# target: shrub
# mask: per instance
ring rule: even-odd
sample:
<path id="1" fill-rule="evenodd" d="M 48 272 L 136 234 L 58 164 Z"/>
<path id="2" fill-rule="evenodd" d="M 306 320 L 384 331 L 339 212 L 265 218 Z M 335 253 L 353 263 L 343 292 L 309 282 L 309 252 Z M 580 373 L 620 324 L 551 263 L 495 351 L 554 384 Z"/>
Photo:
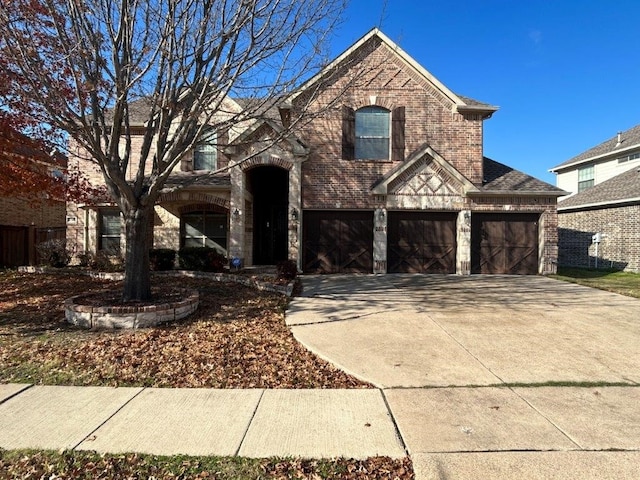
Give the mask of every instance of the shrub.
<path id="1" fill-rule="evenodd" d="M 95 263 L 95 256 L 92 252 L 88 251 L 86 251 L 81 253 L 77 254 L 77 257 L 80 267 L 88 268 L 92 268 L 92 267 Z"/>
<path id="2" fill-rule="evenodd" d="M 204 271 L 219 272 L 223 272 L 227 262 L 226 257 L 214 249 L 206 247 L 183 247 L 179 252 L 179 264 L 182 269 Z"/>
<path id="3" fill-rule="evenodd" d="M 296 278 L 298 273 L 297 264 L 295 260 L 288 260 L 282 261 L 277 264 L 277 274 L 279 279 L 283 279 L 288 281 L 292 281 Z"/>
<path id="4" fill-rule="evenodd" d="M 95 256 L 91 268 L 99 271 L 108 272 L 119 272 L 124 270 L 124 259 L 119 251 L 114 251 L 100 250 Z"/>
<path id="5" fill-rule="evenodd" d="M 57 240 L 49 240 L 41 243 L 36 246 L 36 249 L 40 259 L 40 263 L 53 267 L 58 268 L 66 267 L 70 262 L 72 257 L 71 252 L 67 249 L 65 240 L 55 239 Z"/>
<path id="6" fill-rule="evenodd" d="M 173 269 L 175 260 L 176 254 L 175 250 L 164 248 L 160 248 L 156 249 L 151 249 L 149 253 L 150 263 L 152 270 L 158 271 L 169 270 Z"/>

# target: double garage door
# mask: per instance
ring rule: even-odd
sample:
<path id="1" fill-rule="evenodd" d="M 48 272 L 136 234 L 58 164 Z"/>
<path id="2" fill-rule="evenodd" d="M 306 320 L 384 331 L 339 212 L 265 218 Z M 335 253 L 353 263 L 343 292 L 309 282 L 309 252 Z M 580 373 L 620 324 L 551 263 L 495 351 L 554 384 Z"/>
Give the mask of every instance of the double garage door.
<path id="1" fill-rule="evenodd" d="M 373 212 L 307 211 L 304 215 L 303 242 L 303 264 L 305 273 L 373 273 L 373 233 L 374 229 Z M 456 213 L 388 212 L 387 272 L 391 273 L 455 273 L 456 245 Z"/>
<path id="2" fill-rule="evenodd" d="M 373 273 L 373 239 L 374 225 L 373 212 L 315 211 L 305 211 L 303 221 L 303 268 L 306 273 Z M 387 227 L 387 272 L 392 273 L 456 273 L 457 233 L 456 225 L 457 213 L 413 212 L 393 212 L 388 212 Z M 489 214 L 473 213 L 472 218 L 471 249 L 471 273 L 494 274 L 536 274 L 538 270 L 538 214 Z"/>

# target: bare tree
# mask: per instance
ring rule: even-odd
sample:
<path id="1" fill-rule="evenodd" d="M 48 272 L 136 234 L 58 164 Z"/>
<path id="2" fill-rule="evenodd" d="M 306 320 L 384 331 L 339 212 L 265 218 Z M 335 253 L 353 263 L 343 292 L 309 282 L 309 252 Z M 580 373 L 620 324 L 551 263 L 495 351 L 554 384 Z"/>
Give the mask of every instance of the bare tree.
<path id="1" fill-rule="evenodd" d="M 192 149 L 204 128 L 220 129 L 255 118 L 280 96 L 326 66 L 325 48 L 328 38 L 341 16 L 345 0 L 0 0 L 0 47 L 3 60 L 0 67 L 11 83 L 11 98 L 4 101 L 4 109 L 21 110 L 38 122 L 65 133 L 67 138 L 79 145 L 100 168 L 110 195 L 123 214 L 126 234 L 124 300 L 142 300 L 150 298 L 149 250 L 154 206 L 171 172 L 185 154 Z M 148 109 L 139 151 L 132 146 L 131 105 L 143 99 Z M 227 95 L 253 99 L 242 112 L 223 111 Z M 132 181 L 127 181 L 127 172 L 134 157 L 140 160 Z"/>

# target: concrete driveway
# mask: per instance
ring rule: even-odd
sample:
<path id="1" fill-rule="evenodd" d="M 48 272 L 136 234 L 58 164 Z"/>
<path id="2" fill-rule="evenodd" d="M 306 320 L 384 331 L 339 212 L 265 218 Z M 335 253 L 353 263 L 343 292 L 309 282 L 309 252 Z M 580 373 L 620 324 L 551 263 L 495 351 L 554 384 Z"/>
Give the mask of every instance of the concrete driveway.
<path id="1" fill-rule="evenodd" d="M 309 276 L 303 278 L 304 294 L 292 302 L 285 318 L 296 338 L 311 350 L 349 372 L 381 388 L 405 444 L 414 461 L 417 478 L 530 478 L 640 478 L 640 345 L 640 300 L 536 276 L 427 276 L 414 275 L 350 276 Z"/>
<path id="2" fill-rule="evenodd" d="M 304 294 L 293 301 L 285 318 L 297 339 L 313 351 L 335 363 L 345 370 L 382 388 L 485 385 L 524 383 L 567 382 L 640 382 L 640 300 L 537 276 L 417 276 L 409 275 L 355 276 L 308 276 L 303 278 Z"/>

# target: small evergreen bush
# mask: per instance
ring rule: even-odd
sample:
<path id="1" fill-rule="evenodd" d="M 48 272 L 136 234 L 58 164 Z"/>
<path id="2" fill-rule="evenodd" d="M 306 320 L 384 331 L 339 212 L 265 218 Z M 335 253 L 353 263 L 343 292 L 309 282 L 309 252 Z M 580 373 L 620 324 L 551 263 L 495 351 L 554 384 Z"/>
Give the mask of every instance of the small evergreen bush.
<path id="1" fill-rule="evenodd" d="M 187 270 L 191 270 L 217 272 L 223 272 L 227 262 L 226 257 L 214 249 L 206 247 L 184 247 L 178 252 L 180 268 Z"/>
<path id="2" fill-rule="evenodd" d="M 279 262 L 276 267 L 277 271 L 278 279 L 282 279 L 288 281 L 292 281 L 297 277 L 298 273 L 297 264 L 295 260 L 290 259 Z"/>
<path id="3" fill-rule="evenodd" d="M 173 269 L 176 255 L 176 251 L 171 249 L 165 248 L 159 248 L 155 249 L 151 249 L 149 253 L 150 265 L 153 271 L 164 271 Z"/>
<path id="4" fill-rule="evenodd" d="M 40 259 L 40 263 L 49 266 L 57 268 L 62 268 L 68 266 L 72 257 L 71 251 L 67 250 L 65 240 L 55 239 L 57 240 L 49 240 L 41 243 L 36 246 L 36 249 Z"/>

